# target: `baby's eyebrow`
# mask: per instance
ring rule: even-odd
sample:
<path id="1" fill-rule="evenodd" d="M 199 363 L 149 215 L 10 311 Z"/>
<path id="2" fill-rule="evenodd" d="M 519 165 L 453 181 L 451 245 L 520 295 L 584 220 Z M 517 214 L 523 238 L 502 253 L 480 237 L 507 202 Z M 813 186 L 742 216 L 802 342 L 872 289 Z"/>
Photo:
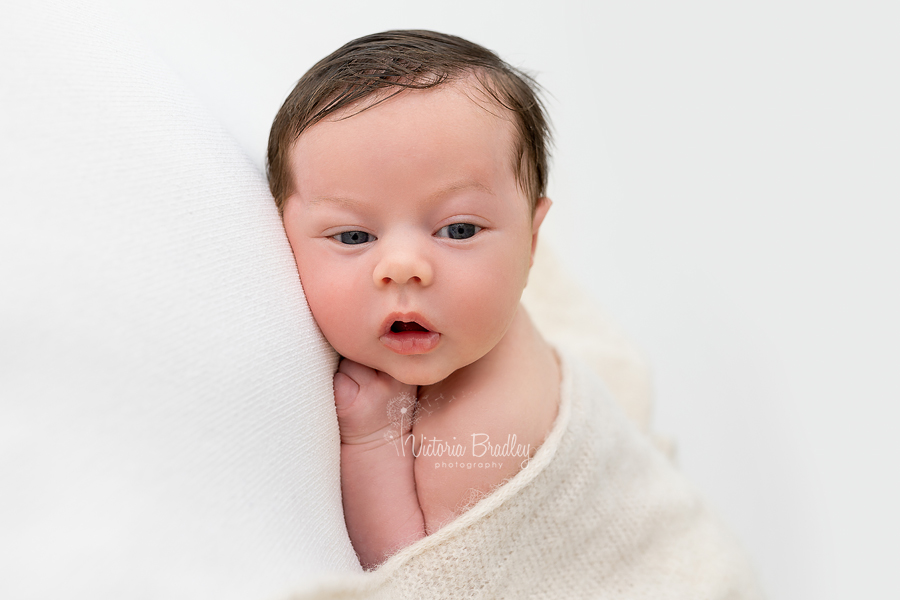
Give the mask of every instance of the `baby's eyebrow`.
<path id="1" fill-rule="evenodd" d="M 470 190 L 471 189 L 481 191 L 490 195 L 495 195 L 493 191 L 487 186 L 477 180 L 467 179 L 447 185 L 428 195 L 425 199 L 428 202 L 437 201 L 449 195 L 462 191 Z M 310 199 L 310 203 L 315 206 L 325 203 L 338 205 L 344 208 L 354 209 L 359 207 L 364 203 L 359 200 L 350 197 L 338 196 L 318 196 Z"/>
<path id="2" fill-rule="evenodd" d="M 474 189 L 494 196 L 494 192 L 488 187 L 479 181 L 472 179 L 467 179 L 456 182 L 444 187 L 433 193 L 428 197 L 428 201 L 433 201 L 454 193 L 470 189 Z"/>
<path id="3" fill-rule="evenodd" d="M 313 197 L 308 201 L 314 206 L 324 203 L 336 204 L 346 208 L 353 208 L 357 207 L 361 204 L 360 201 L 348 197 L 330 196 L 321 196 L 317 197 Z"/>

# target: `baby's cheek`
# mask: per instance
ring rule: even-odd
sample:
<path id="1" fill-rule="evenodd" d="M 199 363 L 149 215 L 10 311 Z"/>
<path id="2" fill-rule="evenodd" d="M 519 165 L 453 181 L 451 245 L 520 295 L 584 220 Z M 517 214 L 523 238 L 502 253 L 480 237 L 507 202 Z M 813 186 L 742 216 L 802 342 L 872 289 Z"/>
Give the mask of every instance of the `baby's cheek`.
<path id="1" fill-rule="evenodd" d="M 458 309 L 463 326 L 469 331 L 469 335 L 485 338 L 484 343 L 495 344 L 505 331 L 516 312 L 521 294 L 522 280 L 521 275 L 510 269 L 502 270 L 491 269 L 480 272 L 477 276 L 471 278 L 465 294 L 461 294 L 458 300 Z"/>
<path id="2" fill-rule="evenodd" d="M 338 271 L 314 264 L 305 264 L 301 269 L 300 276 L 306 298 L 315 319 L 320 328 L 332 344 L 336 346 L 337 338 L 341 337 L 349 317 L 353 315 L 352 306 L 348 306 L 348 298 L 353 298 L 344 288 L 344 282 Z"/>

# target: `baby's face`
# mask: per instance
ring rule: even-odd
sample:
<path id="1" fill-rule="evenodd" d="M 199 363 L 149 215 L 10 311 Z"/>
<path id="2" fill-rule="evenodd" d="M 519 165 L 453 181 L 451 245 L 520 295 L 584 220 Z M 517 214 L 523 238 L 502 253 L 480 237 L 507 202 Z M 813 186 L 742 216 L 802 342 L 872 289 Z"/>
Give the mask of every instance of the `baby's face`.
<path id="1" fill-rule="evenodd" d="M 285 201 L 284 222 L 310 308 L 326 339 L 345 357 L 384 372 L 402 382 L 415 385 L 433 384 L 483 357 L 502 339 L 515 315 L 531 263 L 534 235 L 550 201 L 542 201 L 532 226 L 529 203 L 517 186 L 513 165 L 513 127 L 497 106 L 485 105 L 490 112 L 465 95 L 465 83 L 403 93 L 349 118 L 324 120 L 303 133 L 290 152 L 294 193 Z"/>

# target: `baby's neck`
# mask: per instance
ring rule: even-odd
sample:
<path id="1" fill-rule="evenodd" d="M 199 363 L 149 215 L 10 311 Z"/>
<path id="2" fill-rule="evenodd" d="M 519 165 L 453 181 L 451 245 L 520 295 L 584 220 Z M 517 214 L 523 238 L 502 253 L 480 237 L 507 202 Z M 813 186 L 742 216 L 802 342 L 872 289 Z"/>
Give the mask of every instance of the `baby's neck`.
<path id="1" fill-rule="evenodd" d="M 538 331 L 527 314 L 521 303 L 509 328 L 498 344 L 482 358 L 456 371 L 442 381 L 418 388 L 419 399 L 433 400 L 441 397 L 446 398 L 467 396 L 484 387 L 484 384 L 500 377 L 506 379 L 510 377 L 530 379 L 534 377 L 544 382 L 553 381 L 550 385 L 540 386 L 550 391 L 559 387 L 559 371 L 558 360 L 553 349 Z"/>

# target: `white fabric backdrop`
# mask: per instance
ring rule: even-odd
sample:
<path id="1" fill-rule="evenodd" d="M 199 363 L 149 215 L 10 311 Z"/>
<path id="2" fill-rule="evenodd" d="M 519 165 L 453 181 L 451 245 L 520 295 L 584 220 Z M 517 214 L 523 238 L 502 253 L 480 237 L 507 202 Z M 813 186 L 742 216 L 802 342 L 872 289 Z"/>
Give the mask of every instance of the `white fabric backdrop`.
<path id="1" fill-rule="evenodd" d="M 128 29 L 81 5 L 25 1 L 5 5 L 0 23 L 0 488 L 0 598 L 272 598 L 318 572 L 360 570 L 347 537 L 340 505 L 337 423 L 329 399 L 336 360 L 306 308 L 290 249 L 262 175 L 235 143 L 153 55 L 143 52 Z"/>

